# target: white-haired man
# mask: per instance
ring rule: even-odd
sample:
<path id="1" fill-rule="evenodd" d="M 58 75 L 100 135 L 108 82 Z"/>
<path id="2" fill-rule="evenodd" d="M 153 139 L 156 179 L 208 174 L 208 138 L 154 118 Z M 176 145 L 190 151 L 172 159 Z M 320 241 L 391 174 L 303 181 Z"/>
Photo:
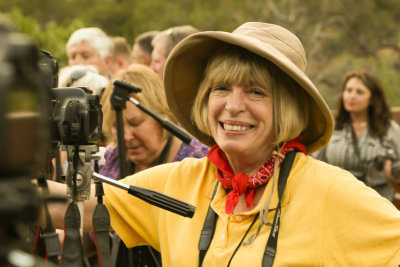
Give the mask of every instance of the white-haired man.
<path id="1" fill-rule="evenodd" d="M 68 58 L 68 63 L 70 66 L 75 65 L 92 65 L 97 68 L 100 74 L 108 78 L 111 76 L 110 67 L 113 60 L 113 42 L 104 31 L 96 27 L 91 27 L 87 28 L 82 28 L 75 31 L 70 37 L 66 45 L 66 49 Z"/>

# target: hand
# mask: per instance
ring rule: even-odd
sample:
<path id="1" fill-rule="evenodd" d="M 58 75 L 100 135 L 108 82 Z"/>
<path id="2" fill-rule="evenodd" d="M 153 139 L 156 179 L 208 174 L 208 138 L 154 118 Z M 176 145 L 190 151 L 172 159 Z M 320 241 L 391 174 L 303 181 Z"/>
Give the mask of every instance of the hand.
<path id="1" fill-rule="evenodd" d="M 383 166 L 383 172 L 385 177 L 390 180 L 395 182 L 396 179 L 395 178 L 392 174 L 391 172 L 392 166 L 392 161 L 388 159 L 386 159 Z"/>

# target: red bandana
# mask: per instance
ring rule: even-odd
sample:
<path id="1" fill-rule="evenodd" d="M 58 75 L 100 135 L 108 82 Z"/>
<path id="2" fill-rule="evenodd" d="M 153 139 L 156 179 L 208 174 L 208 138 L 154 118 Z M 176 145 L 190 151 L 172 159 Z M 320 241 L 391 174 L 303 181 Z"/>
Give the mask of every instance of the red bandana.
<path id="1" fill-rule="evenodd" d="M 228 189 L 232 189 L 227 196 L 225 208 L 225 212 L 228 214 L 232 213 L 239 200 L 239 196 L 244 195 L 247 207 L 249 207 L 254 201 L 255 188 L 264 184 L 270 180 L 273 174 L 275 161 L 275 157 L 271 155 L 270 159 L 265 162 L 258 171 L 250 177 L 243 173 L 234 174 L 225 154 L 219 147 L 218 145 L 214 145 L 208 152 L 207 155 L 208 159 L 217 167 L 217 177 L 223 186 Z M 285 144 L 280 153 L 284 156 L 288 151 L 297 150 L 306 153 L 306 147 L 300 143 L 301 137 L 298 137 Z M 278 158 L 279 166 L 284 159 Z"/>

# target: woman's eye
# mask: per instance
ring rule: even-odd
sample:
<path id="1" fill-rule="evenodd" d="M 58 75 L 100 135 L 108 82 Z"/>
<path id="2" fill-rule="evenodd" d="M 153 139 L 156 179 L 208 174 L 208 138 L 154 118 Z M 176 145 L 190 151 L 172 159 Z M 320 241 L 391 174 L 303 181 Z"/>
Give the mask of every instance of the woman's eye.
<path id="1" fill-rule="evenodd" d="M 219 86 L 215 86 L 212 90 L 213 91 L 223 91 L 228 89 L 224 86 L 218 85 Z"/>
<path id="2" fill-rule="evenodd" d="M 136 127 L 140 125 L 140 122 L 132 121 L 128 121 L 127 123 L 129 126 Z"/>
<path id="3" fill-rule="evenodd" d="M 251 94 L 262 96 L 266 94 L 265 93 L 263 90 L 255 88 L 253 88 L 249 90 Z"/>

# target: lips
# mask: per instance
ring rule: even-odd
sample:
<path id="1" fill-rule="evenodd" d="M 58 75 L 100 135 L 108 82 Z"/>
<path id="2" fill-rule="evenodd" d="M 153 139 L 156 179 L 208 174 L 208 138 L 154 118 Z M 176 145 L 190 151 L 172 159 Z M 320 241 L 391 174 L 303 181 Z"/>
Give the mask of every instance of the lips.
<path id="1" fill-rule="evenodd" d="M 126 148 L 128 151 L 132 153 L 137 151 L 141 146 L 139 145 L 135 146 L 127 146 Z"/>

